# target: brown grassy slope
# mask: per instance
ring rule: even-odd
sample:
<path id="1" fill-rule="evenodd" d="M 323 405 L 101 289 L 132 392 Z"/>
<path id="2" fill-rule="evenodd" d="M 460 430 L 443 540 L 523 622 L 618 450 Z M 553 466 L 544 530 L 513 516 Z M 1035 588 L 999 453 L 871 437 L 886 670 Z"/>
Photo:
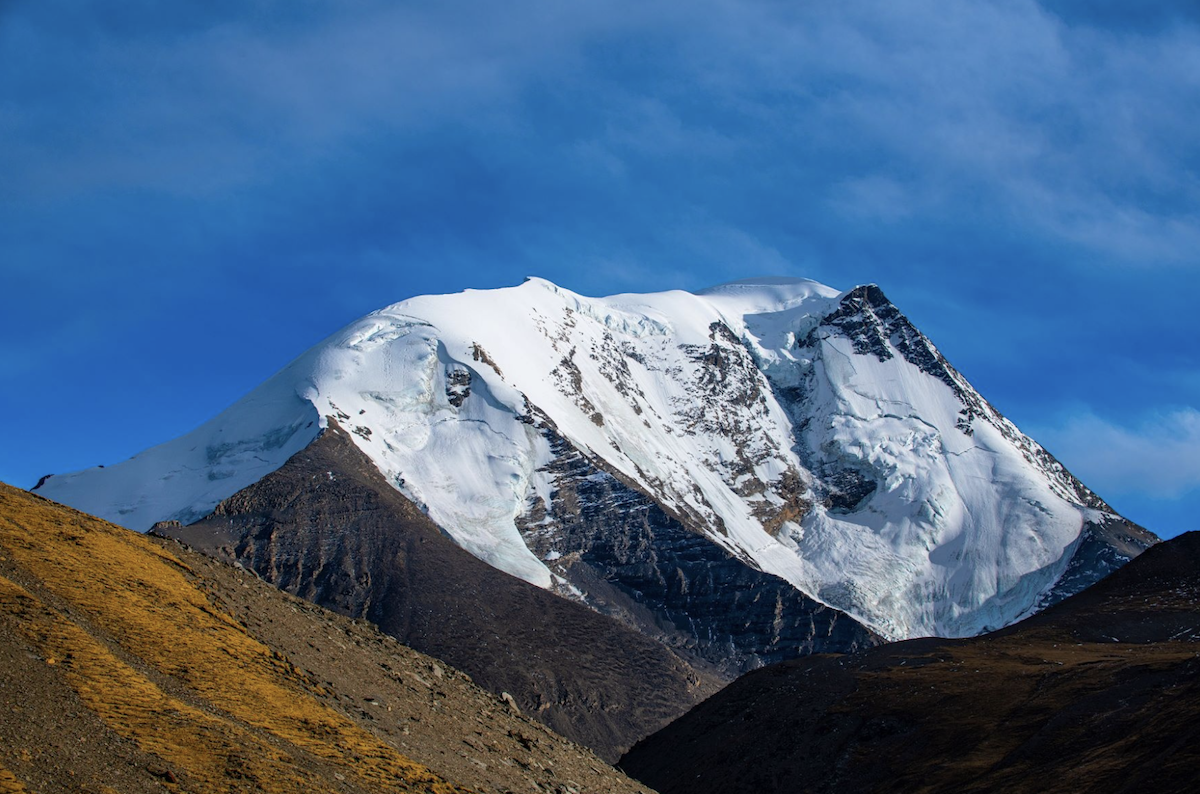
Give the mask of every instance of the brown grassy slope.
<path id="1" fill-rule="evenodd" d="M 612 761 L 638 739 L 670 722 L 719 686 L 718 680 L 698 671 L 662 644 L 616 621 L 495 569 L 458 546 L 412 503 L 391 486 L 332 419 L 328 429 L 280 469 L 222 502 L 210 517 L 189 526 L 155 528 L 196 548 L 243 564 L 282 589 L 347 615 L 368 619 L 403 642 L 463 670 L 492 693 L 509 692 L 523 711 Z"/>
<path id="2" fill-rule="evenodd" d="M 578 789 L 600 792 L 638 790 L 593 757 L 535 724 L 508 713 L 505 705 L 472 686 L 465 677 L 388 640 L 367 626 L 356 626 L 170 542 L 148 538 L 0 484 L 0 790 L 107 792 L 168 791 L 366 792 L 388 791 L 455 792 L 468 790 L 445 780 L 446 773 L 481 791 L 554 790 L 553 768 L 575 774 Z"/>
<path id="3" fill-rule="evenodd" d="M 1041 792 L 1196 791 L 1200 780 L 1200 532 L 1157 545 L 1098 585 L 1019 625 L 984 637 L 954 641 L 930 639 L 896 643 L 853 656 L 824 656 L 789 662 L 751 673 L 633 749 L 621 762 L 626 771 L 666 792 L 969 792 Z"/>
<path id="4" fill-rule="evenodd" d="M 0 794 L 22 794 L 27 791 L 23 784 L 10 772 L 6 769 L 0 766 Z"/>

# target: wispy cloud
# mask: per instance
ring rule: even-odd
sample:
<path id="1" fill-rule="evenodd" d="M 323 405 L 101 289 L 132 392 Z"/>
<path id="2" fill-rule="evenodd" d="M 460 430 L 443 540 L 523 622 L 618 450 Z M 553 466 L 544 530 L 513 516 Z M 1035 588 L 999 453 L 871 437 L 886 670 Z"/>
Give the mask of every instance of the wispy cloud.
<path id="1" fill-rule="evenodd" d="M 1087 411 L 1069 417 L 1059 426 L 1042 428 L 1038 433 L 1039 439 L 1073 470 L 1077 476 L 1102 495 L 1142 494 L 1157 499 L 1177 499 L 1200 488 L 1200 410 L 1182 409 L 1148 416 L 1127 424 L 1111 421 Z"/>
<path id="2" fill-rule="evenodd" d="M 617 200 L 634 191 L 645 224 L 670 225 L 672 209 L 655 192 L 761 236 L 770 232 L 738 217 L 737 202 L 791 206 L 811 223 L 944 219 L 950 213 L 1090 250 L 1112 264 L 1191 264 L 1198 240 L 1200 145 L 1194 135 L 1200 86 L 1200 29 L 1185 20 L 1150 32 L 1083 24 L 1074 5 L 984 1 L 949 4 L 927 0 L 811 6 L 765 2 L 561 3 L 527 0 L 503 6 L 465 1 L 432 6 L 359 0 L 336 12 L 320 4 L 256 3 L 251 14 L 230 3 L 182 20 L 143 4 L 125 13 L 101 11 L 101 4 L 77 2 L 77 14 L 54 14 L 27 1 L 0 19 L 0 49 L 8 98 L 0 115 L 8 155 L 0 155 L 12 190 L 59 199 L 113 189 L 222 196 L 233 189 L 267 189 L 305 172 L 311 191 L 339 181 L 339 165 L 364 158 L 403 168 L 431 146 L 484 160 L 527 191 L 564 192 L 567 179 L 580 198 Z"/>

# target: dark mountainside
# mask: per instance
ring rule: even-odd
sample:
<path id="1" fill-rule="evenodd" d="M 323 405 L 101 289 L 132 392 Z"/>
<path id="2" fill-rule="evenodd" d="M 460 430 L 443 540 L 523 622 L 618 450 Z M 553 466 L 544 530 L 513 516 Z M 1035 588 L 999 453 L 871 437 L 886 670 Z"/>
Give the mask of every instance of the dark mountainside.
<path id="1" fill-rule="evenodd" d="M 0 792 L 56 794 L 137 794 L 153 792 L 307 794 L 542 792 L 557 794 L 645 794 L 647 788 L 619 774 L 587 750 L 555 734 L 441 662 L 407 648 L 364 621 L 354 621 L 277 590 L 250 574 L 164 539 L 150 538 L 0 483 Z"/>
<path id="2" fill-rule="evenodd" d="M 220 504 L 211 516 L 187 527 L 159 526 L 156 531 L 247 567 L 280 588 L 348 616 L 367 619 L 403 643 L 466 671 L 478 684 L 496 693 L 510 693 L 522 711 L 613 761 L 635 741 L 672 720 L 720 686 L 715 675 L 697 670 L 662 645 L 611 619 L 492 568 L 456 545 L 387 481 L 332 420 L 330 428 L 282 468 Z"/>
<path id="3" fill-rule="evenodd" d="M 638 744 L 620 762 L 626 772 L 666 793 L 809 792 L 1136 792 L 1191 792 L 1200 784 L 1200 533 L 1194 532 L 1154 546 L 1100 583 L 1013 627 L 967 640 L 920 639 L 892 644 L 849 656 L 814 656 L 749 673 L 665 729 Z"/>

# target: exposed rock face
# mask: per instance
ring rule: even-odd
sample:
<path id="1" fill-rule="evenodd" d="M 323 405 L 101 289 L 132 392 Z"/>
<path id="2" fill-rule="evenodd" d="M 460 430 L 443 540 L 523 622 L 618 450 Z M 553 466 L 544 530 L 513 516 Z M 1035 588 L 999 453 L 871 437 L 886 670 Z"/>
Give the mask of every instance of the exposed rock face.
<path id="1" fill-rule="evenodd" d="M 1155 546 L 1096 585 L 1019 624 L 985 636 L 961 640 L 922 639 L 896 643 L 848 656 L 809 657 L 752 672 L 637 746 L 621 760 L 623 769 L 667 794 L 733 794 L 769 791 L 824 792 L 1030 792 L 1195 791 L 1200 775 L 1200 533 L 1191 533 Z"/>
<path id="2" fill-rule="evenodd" d="M 548 512 L 539 502 L 522 523 L 525 541 L 565 582 L 557 590 L 621 621 L 730 677 L 763 665 L 812 653 L 845 652 L 877 644 L 879 638 L 849 617 L 803 595 L 784 580 L 760 570 L 687 527 L 651 499 L 569 446 L 548 424 L 542 424 L 555 456 L 549 469 L 553 476 L 554 496 Z"/>
<path id="3" fill-rule="evenodd" d="M 464 367 L 448 368 L 446 376 L 446 396 L 449 404 L 456 408 L 461 407 L 470 395 L 471 378 L 470 371 Z"/>
<path id="4" fill-rule="evenodd" d="M 454 544 L 423 514 L 388 483 L 332 419 L 330 428 L 276 472 L 221 503 L 211 517 L 183 528 L 166 528 L 167 535 L 238 562 L 283 589 L 341 613 L 367 619 L 406 644 L 449 662 L 495 693 L 509 692 L 521 710 L 611 760 L 638 738 L 673 719 L 718 686 L 714 677 L 698 671 L 659 643 L 611 619 L 491 568 Z"/>

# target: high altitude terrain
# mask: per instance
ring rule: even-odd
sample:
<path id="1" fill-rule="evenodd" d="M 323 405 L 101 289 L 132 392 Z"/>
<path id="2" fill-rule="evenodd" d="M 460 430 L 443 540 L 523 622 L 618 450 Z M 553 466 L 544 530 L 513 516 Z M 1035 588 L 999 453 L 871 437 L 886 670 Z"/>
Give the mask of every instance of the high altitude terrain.
<path id="1" fill-rule="evenodd" d="M 138 530 L 167 519 L 187 524 L 206 517 L 223 501 L 278 469 L 335 420 L 383 478 L 464 549 L 496 568 L 616 618 L 724 677 L 808 652 L 852 650 L 869 637 L 969 636 L 1009 624 L 1093 583 L 1156 541 L 1152 535 L 1124 520 L 988 403 L 875 285 L 841 292 L 807 280 L 761 279 L 701 291 L 586 298 L 535 278 L 516 288 L 410 299 L 370 314 L 325 340 L 217 417 L 191 433 L 116 465 L 46 478 L 37 491 Z"/>
<path id="2" fill-rule="evenodd" d="M 1200 783 L 1200 533 L 1192 532 L 1154 547 L 1102 582 L 1013 627 L 973 639 L 914 639 L 847 656 L 813 656 L 751 672 L 664 730 L 641 743 L 622 760 L 622 769 L 665 792 L 695 794 L 779 791 L 800 792 L 1193 792 Z"/>
<path id="3" fill-rule="evenodd" d="M 437 792 L 648 792 L 586 751 L 518 713 L 512 704 L 481 690 L 455 669 L 398 643 L 362 621 L 351 621 L 281 592 L 245 572 L 189 551 L 173 541 L 145 537 L 0 483 L 0 791 L 84 794 L 123 792 Z"/>

